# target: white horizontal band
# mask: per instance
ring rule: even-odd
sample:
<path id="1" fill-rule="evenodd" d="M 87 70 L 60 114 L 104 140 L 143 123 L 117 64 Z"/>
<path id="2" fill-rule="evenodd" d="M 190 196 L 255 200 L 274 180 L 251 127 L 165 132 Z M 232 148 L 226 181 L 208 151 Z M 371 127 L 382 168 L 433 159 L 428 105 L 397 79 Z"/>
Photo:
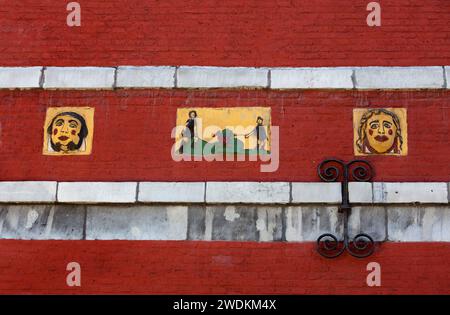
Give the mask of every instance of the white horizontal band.
<path id="1" fill-rule="evenodd" d="M 155 182 L 40 182 L 27 181 L 29 182 L 0 182 L 0 203 L 61 203 L 84 204 L 121 203 L 129 204 L 138 203 L 176 203 L 237 204 L 341 204 L 341 183 L 299 182 Z M 407 182 L 395 183 L 361 183 L 351 182 L 349 186 L 349 201 L 353 203 L 366 204 L 449 204 L 449 184 L 444 182 L 434 182 L 412 183 Z"/>
<path id="2" fill-rule="evenodd" d="M 0 239 L 72 240 L 77 239 L 98 240 L 184 240 L 207 241 L 213 240 L 230 241 L 287 241 L 296 242 L 315 241 L 322 233 L 332 233 L 341 239 L 344 232 L 344 221 L 336 205 L 294 205 L 290 206 L 262 205 L 145 205 L 141 204 L 125 205 L 80 205 L 58 204 L 49 205 L 25 204 L 6 204 L 0 208 Z M 379 206 L 369 205 L 353 206 L 348 219 L 348 232 L 351 239 L 359 233 L 367 233 L 376 241 L 417 242 L 431 241 L 436 242 L 450 242 L 450 205 L 389 205 Z"/>
<path id="3" fill-rule="evenodd" d="M 296 89 L 450 89 L 450 66 L 398 67 L 328 67 L 306 68 L 261 68 L 243 67 L 175 66 L 121 66 L 117 67 L 0 67 L 0 89 L 30 89 L 34 88 L 53 89 L 105 89 L 128 88 L 242 88 Z"/>

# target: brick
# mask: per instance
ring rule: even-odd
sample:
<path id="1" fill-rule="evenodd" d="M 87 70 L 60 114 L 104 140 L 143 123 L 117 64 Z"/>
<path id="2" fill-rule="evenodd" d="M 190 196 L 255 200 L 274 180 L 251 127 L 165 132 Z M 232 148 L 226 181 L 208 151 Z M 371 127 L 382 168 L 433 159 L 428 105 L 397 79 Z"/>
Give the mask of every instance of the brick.
<path id="1" fill-rule="evenodd" d="M 210 2 L 183 1 L 174 3 L 169 9 L 165 6 L 152 6 L 151 17 L 147 12 L 148 8 L 146 0 L 134 5 L 127 1 L 108 6 L 103 6 L 104 0 L 90 0 L 95 11 L 95 24 L 83 17 L 81 28 L 69 28 L 63 33 L 60 28 L 65 16 L 61 17 L 61 23 L 43 24 L 59 15 L 59 9 L 49 1 L 31 4 L 17 1 L 5 6 L 1 16 L 4 26 L 0 54 L 1 65 L 69 65 L 73 66 L 124 65 L 210 65 L 231 66 L 284 67 L 390 65 L 449 65 L 450 55 L 447 39 L 450 33 L 447 23 L 448 1 L 397 0 L 382 4 L 382 11 L 391 13 L 389 17 L 383 16 L 381 31 L 374 36 L 374 28 L 368 27 L 365 21 L 368 13 L 364 8 L 331 1 L 272 2 L 260 1 L 256 3 L 231 0 L 213 7 Z M 432 19 L 433 23 L 421 22 L 409 23 L 411 17 L 404 13 L 426 12 L 426 18 Z M 392 21 L 403 27 L 385 29 Z M 119 20 L 110 18 L 123 15 L 130 18 Z M 28 34 L 18 42 L 18 34 Z M 82 34 L 73 34 L 73 30 L 83 30 Z M 337 18 L 331 12 L 343 12 Z M 414 43 L 406 38 L 414 34 Z"/>
<path id="2" fill-rule="evenodd" d="M 49 67 L 45 69 L 44 76 L 45 74 L 44 88 L 49 89 L 112 89 L 114 84 L 115 68 L 97 67 Z"/>
<path id="3" fill-rule="evenodd" d="M 373 203 L 372 183 L 366 182 L 350 182 L 349 185 L 349 201 L 353 203 Z"/>
<path id="4" fill-rule="evenodd" d="M 447 183 L 433 183 L 373 183 L 373 194 L 375 203 L 434 203 L 441 204 L 439 203 L 448 204 L 448 194 Z"/>
<path id="5" fill-rule="evenodd" d="M 29 202 L 38 203 L 54 202 L 56 199 L 56 195 L 57 183 L 48 181 L 27 181 L 23 182 L 17 181 L 19 182 L 0 182 L 0 202 L 11 203 Z"/>
<path id="6" fill-rule="evenodd" d="M 61 182 L 58 186 L 58 202 L 67 203 L 132 203 L 136 202 L 136 196 L 137 182 Z"/>
<path id="7" fill-rule="evenodd" d="M 186 240 L 187 236 L 188 212 L 188 208 L 184 206 L 160 207 L 162 206 L 137 206 L 131 209 L 127 207 L 113 206 L 89 206 L 87 214 L 86 237 L 89 240 L 122 240 Z"/>
<path id="8" fill-rule="evenodd" d="M 13 89 L 20 88 L 18 89 L 40 88 L 40 80 L 42 72 L 42 67 L 0 67 L 0 89 Z"/>
<path id="9" fill-rule="evenodd" d="M 293 182 L 292 185 L 292 203 L 340 203 L 342 199 L 341 192 L 341 183 L 297 183 Z"/>
<path id="10" fill-rule="evenodd" d="M 289 202 L 289 183 L 285 182 L 207 182 L 206 189 L 206 203 L 244 203 L 267 204 L 272 204 L 277 203 L 284 204 Z"/>
<path id="11" fill-rule="evenodd" d="M 363 89 L 396 89 L 441 88 L 444 86 L 443 71 L 442 67 L 368 67 L 364 68 L 355 68 L 355 72 L 356 88 Z"/>
<path id="12" fill-rule="evenodd" d="M 268 69 L 259 68 L 235 67 L 180 67 L 177 72 L 177 86 L 183 88 L 226 88 L 249 87 L 264 88 L 268 86 Z"/>
<path id="13" fill-rule="evenodd" d="M 284 69 L 271 69 L 271 82 L 270 87 L 274 89 L 292 89 L 296 88 L 305 89 L 317 89 L 321 88 L 344 89 L 353 89 L 352 75 L 353 71 L 351 68 L 286 68 Z"/>
<path id="14" fill-rule="evenodd" d="M 181 202 L 194 203 L 201 203 L 205 202 L 205 182 L 141 182 L 139 185 L 138 202 L 162 202 L 164 203 L 169 202 L 177 203 Z"/>
<path id="15" fill-rule="evenodd" d="M 117 74 L 117 87 L 128 88 L 171 88 L 175 87 L 175 67 L 163 66 L 148 66 L 138 67 L 122 66 L 118 67 Z"/>

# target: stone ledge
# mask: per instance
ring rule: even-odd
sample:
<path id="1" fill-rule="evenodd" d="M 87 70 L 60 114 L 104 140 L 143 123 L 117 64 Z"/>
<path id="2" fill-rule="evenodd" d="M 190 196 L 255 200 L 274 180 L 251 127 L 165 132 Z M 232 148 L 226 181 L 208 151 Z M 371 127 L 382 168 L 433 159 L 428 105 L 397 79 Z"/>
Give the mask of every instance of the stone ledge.
<path id="1" fill-rule="evenodd" d="M 40 81 L 43 67 L 0 67 L 0 89 L 21 89 L 40 88 Z"/>
<path id="2" fill-rule="evenodd" d="M 366 67 L 364 68 L 355 68 L 355 80 L 357 89 L 440 89 L 444 87 L 443 67 Z"/>
<path id="3" fill-rule="evenodd" d="M 191 67 L 181 66 L 177 72 L 177 87 L 184 88 L 237 88 L 241 87 L 264 88 L 268 87 L 268 69 L 262 68 L 234 67 Z"/>
<path id="4" fill-rule="evenodd" d="M 367 203 L 369 204 L 373 202 L 373 190 L 372 183 L 370 182 L 350 182 L 349 185 L 349 199 L 350 203 Z"/>
<path id="5" fill-rule="evenodd" d="M 123 88 L 258 88 L 281 89 L 397 89 L 437 89 L 450 88 L 450 66 L 412 67 L 342 67 L 288 68 L 221 67 L 207 66 L 180 66 L 177 71 L 175 66 L 118 66 L 117 69 L 112 67 L 49 67 L 45 69 L 41 82 L 42 67 L 0 67 L 0 89 L 31 88 L 40 88 L 42 83 L 44 89 L 112 89 L 116 87 Z"/>
<path id="6" fill-rule="evenodd" d="M 341 183 L 320 183 L 322 182 L 314 183 L 296 183 L 292 183 L 291 202 L 295 204 L 296 203 L 317 203 L 336 204 L 341 203 L 342 198 L 341 193 Z"/>
<path id="7" fill-rule="evenodd" d="M 116 87 L 121 88 L 175 88 L 175 67 L 163 66 L 146 66 L 142 67 L 120 66 L 117 71 L 117 78 Z"/>
<path id="8" fill-rule="evenodd" d="M 137 182 L 60 182 L 57 188 L 57 182 L 19 182 L 6 182 L 0 182 L 0 203 L 52 203 L 56 202 L 69 203 L 156 203 L 192 203 L 255 204 L 339 204 L 341 200 L 341 183 L 305 182 L 206 182 L 153 182 L 141 182 L 139 192 L 137 192 Z M 349 198 L 351 203 L 362 204 L 449 204 L 449 183 L 441 182 L 427 182 L 415 183 L 409 182 L 389 183 L 377 182 L 371 183 L 349 182 Z"/>
<path id="9" fill-rule="evenodd" d="M 128 205 L 38 205 L 34 204 L 14 205 L 9 204 L 0 206 L 0 239 L 31 239 L 40 240 L 53 239 L 68 240 L 72 239 L 105 240 L 169 240 L 220 241 L 298 242 L 315 241 L 322 233 L 332 233 L 341 239 L 343 234 L 343 215 L 338 213 L 338 206 L 322 205 L 282 206 L 260 205 Z M 354 206 L 348 220 L 348 231 L 351 238 L 362 232 L 369 234 L 376 241 L 421 242 L 450 242 L 450 206 L 408 205 L 391 205 L 381 206 Z"/>
<path id="10" fill-rule="evenodd" d="M 57 201 L 63 203 L 110 203 L 136 203 L 137 183 L 135 182 L 61 182 L 58 186 L 58 190 Z"/>
<path id="11" fill-rule="evenodd" d="M 206 187 L 206 203 L 223 203 L 227 204 L 234 203 L 274 204 L 287 204 L 290 200 L 290 186 L 288 182 L 207 182 Z"/>
<path id="12" fill-rule="evenodd" d="M 138 202 L 171 203 L 205 203 L 205 182 L 139 182 Z"/>
<path id="13" fill-rule="evenodd" d="M 184 206 L 153 207 L 137 206 L 130 208 L 97 206 L 90 206 L 87 211 L 86 226 L 86 240 L 186 240 L 187 236 L 188 218 L 188 207 Z"/>
<path id="14" fill-rule="evenodd" d="M 352 78 L 353 70 L 350 68 L 291 68 L 279 69 L 273 68 L 271 71 L 271 81 L 270 88 L 275 89 L 354 89 Z"/>
<path id="15" fill-rule="evenodd" d="M 23 182 L 0 182 L 0 202 L 11 203 L 27 203 L 31 202 L 36 203 L 52 203 L 56 201 L 57 186 L 57 182 L 45 181 L 27 181 Z"/>
<path id="16" fill-rule="evenodd" d="M 46 89 L 112 89 L 114 86 L 116 68 L 100 67 L 47 67 L 44 72 L 44 82 L 43 87 Z"/>
<path id="17" fill-rule="evenodd" d="M 373 185 L 373 203 L 401 203 L 444 204 L 449 203 L 448 194 L 448 187 L 447 183 L 438 183 L 434 182 L 424 183 L 397 183 L 391 182 L 383 183 L 375 182 Z"/>

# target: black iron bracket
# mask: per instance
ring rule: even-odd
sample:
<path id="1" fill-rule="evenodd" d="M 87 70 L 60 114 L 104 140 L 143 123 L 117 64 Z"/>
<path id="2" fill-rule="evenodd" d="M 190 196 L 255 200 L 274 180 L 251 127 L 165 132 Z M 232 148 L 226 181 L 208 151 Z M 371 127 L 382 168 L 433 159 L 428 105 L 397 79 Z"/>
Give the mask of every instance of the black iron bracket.
<path id="1" fill-rule="evenodd" d="M 353 160 L 347 163 L 337 159 L 327 159 L 320 163 L 318 167 L 318 174 L 321 179 L 326 182 L 341 182 L 342 203 L 339 208 L 339 213 L 343 215 L 343 220 L 344 230 L 343 241 L 339 241 L 337 237 L 330 233 L 322 234 L 317 240 L 317 250 L 320 255 L 327 258 L 335 258 L 341 255 L 345 250 L 351 255 L 358 258 L 368 257 L 373 253 L 375 246 L 373 239 L 369 235 L 364 233 L 358 234 L 352 239 L 349 238 L 348 231 L 348 218 L 351 212 L 351 205 L 349 201 L 349 190 L 348 186 L 349 181 L 368 182 L 372 180 L 373 176 L 373 169 L 370 163 L 364 160 Z"/>

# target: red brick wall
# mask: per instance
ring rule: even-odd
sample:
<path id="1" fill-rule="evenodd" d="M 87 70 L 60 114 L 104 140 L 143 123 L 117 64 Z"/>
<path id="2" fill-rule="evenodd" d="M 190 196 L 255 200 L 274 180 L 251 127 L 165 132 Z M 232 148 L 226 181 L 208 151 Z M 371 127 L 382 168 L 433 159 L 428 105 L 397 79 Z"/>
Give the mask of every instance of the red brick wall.
<path id="1" fill-rule="evenodd" d="M 162 0 L 79 0 L 82 10 L 82 27 L 69 28 L 66 24 L 66 6 L 69 1 L 39 0 L 28 0 L 14 1 L 0 0 L 0 64 L 4 66 L 47 65 L 74 66 L 93 65 L 203 65 L 242 66 L 301 66 L 436 65 L 448 64 L 450 53 L 448 42 L 450 34 L 450 0 L 379 0 L 382 7 L 382 28 L 369 28 L 366 23 L 367 12 L 366 7 L 370 0 L 323 0 L 293 1 L 229 0 L 225 1 L 203 0 Z"/>
<path id="2" fill-rule="evenodd" d="M 450 256 L 450 243 L 384 243 L 369 259 L 356 259 L 346 254 L 334 260 L 325 259 L 317 254 L 312 243 L 268 243 L 222 242 L 112 241 L 34 241 L 0 240 L 0 293 L 59 293 L 63 294 L 94 293 L 104 293 L 203 294 L 352 294 L 450 294 L 450 274 L 447 269 Z M 81 288 L 66 287 L 67 264 L 73 260 L 81 264 Z M 366 282 L 368 262 L 378 262 L 381 266 L 381 287 L 367 287 Z"/>
<path id="3" fill-rule="evenodd" d="M 261 180 L 318 181 L 316 170 L 317 164 L 326 157 L 353 158 L 353 134 L 352 109 L 358 107 L 404 107 L 408 109 L 409 151 L 407 157 L 383 156 L 368 157 L 374 164 L 377 171 L 375 181 L 448 181 L 450 173 L 448 158 L 450 152 L 449 139 L 450 91 L 363 92 L 351 91 L 232 91 L 214 90 L 206 91 L 162 90 L 74 91 L 2 91 L 0 95 L 1 148 L 0 152 L 1 180 L 115 181 L 140 180 L 183 181 L 224 180 Z M 240 106 L 271 106 L 273 125 L 280 126 L 280 166 L 278 172 L 261 174 L 258 162 L 173 162 L 170 151 L 174 141 L 170 136 L 176 121 L 176 108 L 190 106 L 199 107 Z M 52 106 L 73 106 L 95 106 L 95 125 L 93 151 L 91 156 L 78 156 L 56 157 L 42 155 L 43 130 L 46 108 Z"/>

